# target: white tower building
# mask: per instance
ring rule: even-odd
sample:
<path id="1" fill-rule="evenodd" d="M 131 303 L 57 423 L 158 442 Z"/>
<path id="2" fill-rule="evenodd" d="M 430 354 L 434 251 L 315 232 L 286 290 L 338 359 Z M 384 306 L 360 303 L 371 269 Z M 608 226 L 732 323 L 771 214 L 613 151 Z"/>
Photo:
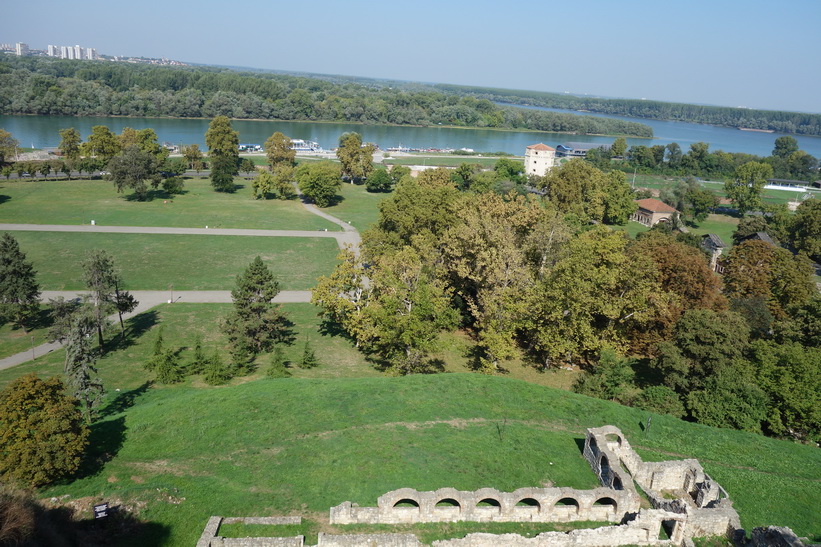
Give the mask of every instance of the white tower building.
<path id="1" fill-rule="evenodd" d="M 531 175 L 544 176 L 555 164 L 555 149 L 540 142 L 539 144 L 531 145 L 526 148 L 525 157 L 525 171 L 526 175 Z"/>

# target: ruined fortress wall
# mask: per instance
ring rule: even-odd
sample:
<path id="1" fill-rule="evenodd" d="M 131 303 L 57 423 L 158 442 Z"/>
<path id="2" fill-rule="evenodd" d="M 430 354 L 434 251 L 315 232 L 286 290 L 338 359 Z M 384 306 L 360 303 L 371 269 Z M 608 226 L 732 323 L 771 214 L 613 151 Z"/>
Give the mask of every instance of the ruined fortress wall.
<path id="1" fill-rule="evenodd" d="M 464 538 L 433 542 L 433 547 L 496 547 L 500 545 L 507 547 L 616 547 L 624 545 L 641 545 L 664 546 L 679 545 L 682 539 L 658 540 L 659 532 L 662 521 L 681 521 L 681 516 L 657 510 L 643 511 L 637 519 L 624 525 L 602 527 L 594 529 L 581 529 L 568 532 L 546 532 L 531 538 L 526 538 L 517 534 L 498 535 L 482 533 L 467 534 Z"/>
<path id="2" fill-rule="evenodd" d="M 378 499 L 378 507 L 358 507 L 347 501 L 331 509 L 330 518 L 331 524 L 376 523 L 387 524 L 469 521 L 474 522 L 565 522 L 585 520 L 619 522 L 626 513 L 638 511 L 639 500 L 635 492 L 626 490 L 618 491 L 607 488 L 599 488 L 592 490 L 580 490 L 569 488 L 524 488 L 508 493 L 488 488 L 471 491 L 463 491 L 447 488 L 426 492 L 405 488 L 386 493 Z"/>

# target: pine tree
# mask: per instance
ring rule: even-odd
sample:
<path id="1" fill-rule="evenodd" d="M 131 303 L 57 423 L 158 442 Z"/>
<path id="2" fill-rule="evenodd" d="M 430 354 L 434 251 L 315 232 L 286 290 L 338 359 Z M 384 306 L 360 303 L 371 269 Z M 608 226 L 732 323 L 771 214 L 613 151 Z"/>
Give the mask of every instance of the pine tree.
<path id="1" fill-rule="evenodd" d="M 232 377 L 232 376 L 229 370 L 225 365 L 218 351 L 216 350 L 209 360 L 206 367 L 204 379 L 208 385 L 221 385 L 227 383 Z"/>
<path id="2" fill-rule="evenodd" d="M 308 337 L 306 335 L 306 339 L 302 357 L 299 366 L 304 369 L 314 368 L 320 364 L 318 360 L 315 355 L 315 351 L 310 344 Z"/>
<path id="3" fill-rule="evenodd" d="M 30 262 L 26 262 L 26 255 L 20 250 L 18 242 L 8 233 L 4 233 L 0 241 L 0 323 L 10 320 L 16 325 L 25 329 L 31 320 L 35 318 L 39 310 L 40 287 L 36 280 L 36 274 Z"/>
<path id="4" fill-rule="evenodd" d="M 203 348 L 203 340 L 202 335 L 198 333 L 196 336 L 194 346 L 194 354 L 191 361 L 188 365 L 188 374 L 199 374 L 203 372 L 207 364 L 208 360 Z"/>
<path id="5" fill-rule="evenodd" d="M 184 377 L 182 370 L 180 369 L 177 357 L 174 351 L 168 349 L 163 351 L 153 358 L 155 362 L 153 368 L 155 371 L 159 382 L 165 384 L 171 384 L 181 382 Z"/>
<path id="6" fill-rule="evenodd" d="M 94 322 L 87 308 L 81 307 L 78 312 L 73 315 L 64 344 L 66 353 L 64 370 L 72 395 L 81 402 L 84 417 L 87 424 L 92 422 L 94 408 L 98 406 L 104 394 L 104 388 L 95 366 L 98 352 L 92 347 L 91 336 L 94 330 Z"/>
<path id="7" fill-rule="evenodd" d="M 258 354 L 268 350 L 277 342 L 287 338 L 287 320 L 273 300 L 279 292 L 279 284 L 270 271 L 264 264 L 258 255 L 242 275 L 237 277 L 237 286 L 232 292 L 234 308 L 226 320 L 225 330 L 233 349 L 232 354 L 241 355 L 247 353 L 249 362 Z"/>
<path id="8" fill-rule="evenodd" d="M 270 378 L 282 378 L 291 377 L 291 372 L 287 370 L 284 352 L 280 345 L 275 346 L 270 358 L 269 365 L 266 371 L 266 376 Z"/>

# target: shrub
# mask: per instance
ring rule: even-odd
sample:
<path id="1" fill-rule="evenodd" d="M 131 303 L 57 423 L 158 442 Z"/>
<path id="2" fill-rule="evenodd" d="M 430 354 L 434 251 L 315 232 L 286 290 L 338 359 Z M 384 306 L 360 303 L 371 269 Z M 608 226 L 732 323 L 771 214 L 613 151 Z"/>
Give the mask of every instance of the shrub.
<path id="1" fill-rule="evenodd" d="M 74 398 L 65 395 L 65 386 L 58 378 L 42 380 L 32 373 L 15 380 L 0 393 L 0 478 L 24 483 L 33 486 L 41 486 L 70 475 L 77 471 L 88 443 L 89 430 L 84 424 L 82 415 Z"/>

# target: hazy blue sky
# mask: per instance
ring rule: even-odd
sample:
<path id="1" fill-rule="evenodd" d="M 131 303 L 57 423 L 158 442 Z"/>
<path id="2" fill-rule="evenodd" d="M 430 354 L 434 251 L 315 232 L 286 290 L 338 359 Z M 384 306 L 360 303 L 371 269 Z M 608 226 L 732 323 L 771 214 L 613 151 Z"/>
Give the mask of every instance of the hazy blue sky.
<path id="1" fill-rule="evenodd" d="M 238 2 L 203 0 L 198 2 L 145 0 L 127 3 L 109 0 L 55 1 L 5 1 L 0 26 L 0 42 L 24 42 L 40 50 L 49 44 L 90 46 L 105 54 L 164 57 L 193 62 L 431 82 L 438 82 L 762 108 L 821 112 L 821 0 L 747 0 L 635 1 L 587 0 L 579 2 L 529 2 L 418 0 L 391 2 L 303 0 Z"/>

